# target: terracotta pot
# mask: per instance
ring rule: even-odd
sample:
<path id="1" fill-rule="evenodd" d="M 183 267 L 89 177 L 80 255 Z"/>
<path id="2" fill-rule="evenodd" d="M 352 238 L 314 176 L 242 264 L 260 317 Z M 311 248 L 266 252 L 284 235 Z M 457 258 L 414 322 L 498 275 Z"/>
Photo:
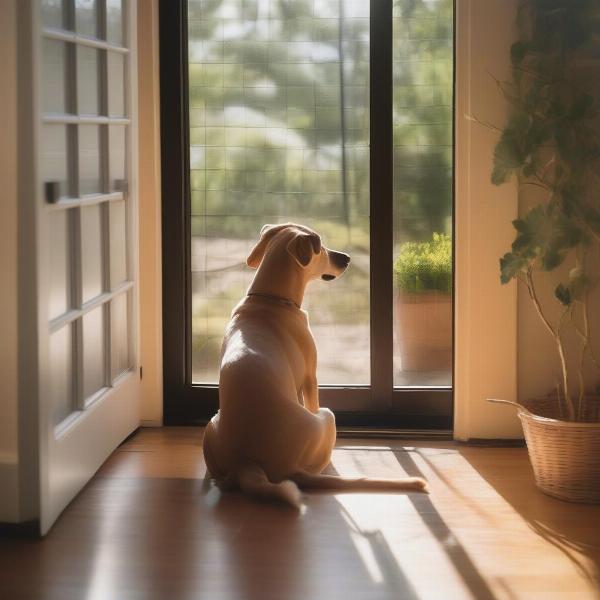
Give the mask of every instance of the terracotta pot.
<path id="1" fill-rule="evenodd" d="M 417 294 L 410 294 L 399 292 L 396 299 L 396 335 L 401 358 L 401 371 L 428 371 L 447 370 L 452 367 L 452 300 L 451 295 L 434 291 Z"/>

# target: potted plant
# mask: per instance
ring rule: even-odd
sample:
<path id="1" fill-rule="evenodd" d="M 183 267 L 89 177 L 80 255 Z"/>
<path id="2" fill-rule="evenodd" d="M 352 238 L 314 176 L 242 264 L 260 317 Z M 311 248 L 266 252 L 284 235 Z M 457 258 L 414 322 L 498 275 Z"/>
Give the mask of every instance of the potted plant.
<path id="1" fill-rule="evenodd" d="M 450 369 L 452 364 L 452 305 L 451 301 L 452 281 L 452 253 L 450 237 L 444 234 L 434 233 L 430 241 L 422 242 L 406 242 L 400 247 L 399 254 L 394 264 L 394 274 L 395 286 L 398 291 L 396 298 L 396 332 L 403 371 L 429 371 Z"/>
<path id="2" fill-rule="evenodd" d="M 600 7 L 598 0 L 524 0 L 519 7 L 520 38 L 511 47 L 512 77 L 509 82 L 496 82 L 512 109 L 495 148 L 492 182 L 499 186 L 516 175 L 520 194 L 535 192 L 535 203 L 514 222 L 515 235 L 511 250 L 500 259 L 501 283 L 517 280 L 527 293 L 557 352 L 561 378 L 547 398 L 517 401 L 537 485 L 546 493 L 570 501 L 600 502 L 600 400 L 598 394 L 600 362 L 593 345 L 599 333 L 590 326 L 591 309 L 598 310 L 599 305 L 590 306 L 590 296 L 600 281 L 600 141 L 597 118 L 600 106 L 596 78 L 584 70 L 594 64 L 589 55 L 597 56 Z M 559 306 L 559 317 L 555 319 L 539 292 L 539 280 L 544 277 L 553 277 L 554 300 Z"/>

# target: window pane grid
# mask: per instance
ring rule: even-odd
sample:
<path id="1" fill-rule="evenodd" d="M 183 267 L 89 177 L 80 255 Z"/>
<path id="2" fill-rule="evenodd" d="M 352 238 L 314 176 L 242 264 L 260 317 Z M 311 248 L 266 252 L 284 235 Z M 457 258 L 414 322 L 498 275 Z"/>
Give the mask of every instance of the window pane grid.
<path id="1" fill-rule="evenodd" d="M 127 249 L 126 209 L 119 211 L 123 224 L 110 217 L 112 203 L 127 207 L 127 172 L 125 143 L 111 142 L 109 127 L 118 127 L 120 137 L 127 137 L 130 123 L 126 108 L 126 74 L 129 52 L 125 45 L 122 2 L 118 0 L 42 0 L 41 11 L 43 23 L 42 36 L 45 46 L 42 88 L 44 101 L 43 177 L 45 182 L 59 181 L 52 188 L 52 197 L 46 197 L 51 235 L 61 238 L 52 259 L 51 277 L 56 292 L 49 303 L 49 326 L 51 339 L 60 350 L 61 370 L 68 369 L 73 386 L 72 394 L 59 390 L 55 424 L 59 424 L 73 410 L 84 409 L 113 383 L 112 341 L 115 324 L 111 322 L 111 306 L 120 306 L 117 317 L 121 326 L 127 327 L 131 306 L 127 300 L 123 317 L 123 303 L 118 297 L 130 298 L 133 283 L 126 275 L 117 282 L 111 282 L 111 239 Z M 130 342 L 127 332 L 119 331 L 121 351 L 117 354 L 121 371 L 128 367 L 132 353 L 121 350 Z M 70 354 L 66 350 L 65 337 L 68 333 L 72 341 Z M 109 59 L 120 68 L 109 70 Z M 121 260 L 127 260 L 126 250 L 120 250 Z"/>

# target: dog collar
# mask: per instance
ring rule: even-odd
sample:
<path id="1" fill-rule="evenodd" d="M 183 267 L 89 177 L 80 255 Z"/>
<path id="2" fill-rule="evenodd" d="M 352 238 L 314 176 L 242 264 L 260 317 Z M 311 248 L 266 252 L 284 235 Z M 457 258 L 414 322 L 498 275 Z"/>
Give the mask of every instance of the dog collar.
<path id="1" fill-rule="evenodd" d="M 272 294 L 255 292 L 252 292 L 247 294 L 248 297 L 258 297 L 265 298 L 272 301 L 289 307 L 293 307 L 299 310 L 302 310 L 299 304 L 292 300 Z"/>

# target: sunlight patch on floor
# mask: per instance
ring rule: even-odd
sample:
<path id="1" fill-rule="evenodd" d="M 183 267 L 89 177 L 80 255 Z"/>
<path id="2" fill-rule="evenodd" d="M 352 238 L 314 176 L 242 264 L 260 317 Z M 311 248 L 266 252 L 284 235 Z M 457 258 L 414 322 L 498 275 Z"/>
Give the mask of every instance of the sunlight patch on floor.
<path id="1" fill-rule="evenodd" d="M 572 580 L 581 557 L 547 537 L 518 512 L 513 507 L 457 449 L 377 446 L 341 446 L 334 451 L 332 465 L 339 475 L 396 478 L 417 475 L 425 477 L 429 483 L 431 494 L 336 494 L 336 500 L 341 506 L 354 538 L 358 537 L 357 550 L 370 573 L 381 573 L 384 579 L 394 578 L 394 569 L 408 580 L 420 598 L 468 598 L 506 600 L 514 598 L 507 580 L 540 576 L 538 584 L 551 599 L 554 590 L 560 589 L 560 581 L 564 576 Z M 574 597 L 580 592 L 585 598 L 592 591 L 584 579 L 580 579 L 578 589 L 573 589 Z M 547 560 L 552 560 L 555 567 L 549 577 L 546 567 Z M 439 589 L 439 582 L 443 582 L 444 589 Z M 485 581 L 479 573 L 486 573 Z"/>

